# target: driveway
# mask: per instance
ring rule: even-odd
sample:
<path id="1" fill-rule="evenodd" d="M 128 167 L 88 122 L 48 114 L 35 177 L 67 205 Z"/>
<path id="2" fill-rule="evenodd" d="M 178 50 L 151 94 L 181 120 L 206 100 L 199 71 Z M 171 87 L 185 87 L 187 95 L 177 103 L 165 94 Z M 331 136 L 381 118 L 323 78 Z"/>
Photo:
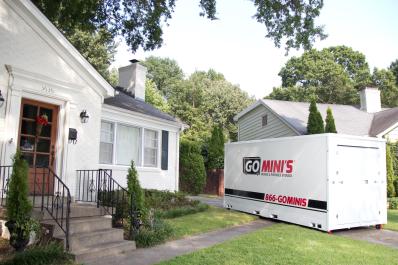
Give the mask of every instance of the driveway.
<path id="1" fill-rule="evenodd" d="M 343 230 L 334 232 L 335 235 L 342 235 L 340 236 L 348 237 L 353 239 L 366 241 L 391 247 L 398 249 L 398 232 L 389 230 L 378 230 L 372 227 L 367 228 L 356 228 L 348 230 Z"/>
<path id="2" fill-rule="evenodd" d="M 186 196 L 193 200 L 197 200 L 203 203 L 213 206 L 223 208 L 223 197 L 214 197 L 196 196 Z"/>

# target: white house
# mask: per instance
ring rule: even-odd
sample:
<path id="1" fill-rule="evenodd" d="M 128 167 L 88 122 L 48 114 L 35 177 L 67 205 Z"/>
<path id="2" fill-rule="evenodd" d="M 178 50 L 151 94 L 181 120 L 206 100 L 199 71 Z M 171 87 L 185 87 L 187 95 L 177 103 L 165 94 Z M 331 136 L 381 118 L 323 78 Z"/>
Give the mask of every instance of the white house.
<path id="1" fill-rule="evenodd" d="M 303 135 L 307 134 L 307 123 L 309 112 L 309 103 L 305 102 L 295 102 L 265 99 L 260 99 L 234 117 L 238 124 L 238 141 L 242 141 L 271 138 Z M 343 105 L 335 104 L 317 104 L 318 109 L 325 120 L 327 107 L 331 107 L 336 127 L 338 133 L 361 136 L 366 136 L 384 138 L 394 141 L 398 141 L 398 107 L 393 108 L 381 109 L 380 91 L 376 88 L 371 88 L 367 87 L 360 91 L 360 106 Z"/>
<path id="2" fill-rule="evenodd" d="M 0 165 L 11 165 L 11 157 L 19 147 L 31 167 L 38 166 L 50 167 L 68 187 L 73 198 L 77 198 L 78 189 L 82 184 L 77 176 L 77 170 L 97 169 L 102 168 L 111 169 L 113 178 L 123 186 L 126 186 L 126 174 L 131 160 L 135 161 L 142 187 L 165 190 L 178 190 L 179 152 L 179 136 L 183 126 L 177 119 L 156 109 L 145 102 L 145 81 L 146 69 L 135 61 L 131 64 L 119 69 L 120 85 L 114 88 L 99 74 L 32 3 L 26 0 L 0 0 L 0 89 L 1 93 L 0 102 Z M 49 124 L 38 130 L 37 118 L 47 114 Z"/>

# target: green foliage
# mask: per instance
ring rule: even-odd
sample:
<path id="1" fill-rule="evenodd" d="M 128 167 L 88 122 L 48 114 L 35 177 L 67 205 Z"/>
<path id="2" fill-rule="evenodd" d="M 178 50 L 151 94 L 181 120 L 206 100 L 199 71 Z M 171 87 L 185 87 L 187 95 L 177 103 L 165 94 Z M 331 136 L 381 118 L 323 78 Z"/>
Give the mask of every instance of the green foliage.
<path id="1" fill-rule="evenodd" d="M 371 83 L 371 77 L 369 67 L 365 57 L 362 53 L 355 51 L 348 47 L 344 46 L 337 46 L 323 49 L 319 51 L 314 49 L 304 52 L 300 57 L 293 57 L 287 61 L 284 67 L 280 70 L 279 75 L 282 79 L 282 88 L 276 88 L 268 97 L 272 99 L 303 101 L 310 101 L 312 95 L 316 95 L 319 103 L 357 104 L 359 101 L 359 96 L 357 90 Z"/>
<path id="2" fill-rule="evenodd" d="M 396 209 L 394 210 L 398 209 L 398 197 L 394 197 L 396 198 L 388 198 L 389 205 L 389 209 Z"/>
<path id="3" fill-rule="evenodd" d="M 164 242 L 169 238 L 173 236 L 173 228 L 166 222 L 159 218 L 155 217 L 151 226 L 145 226 L 141 228 L 138 234 L 135 239 L 138 248 L 139 247 L 149 247 L 160 244 Z"/>
<path id="4" fill-rule="evenodd" d="M 175 0 L 139 1 L 123 0 L 119 1 L 109 0 L 85 0 L 65 1 L 43 0 L 33 0 L 34 4 L 64 33 L 68 33 L 76 29 L 91 33 L 105 30 L 110 33 L 113 39 L 120 37 L 124 39 L 133 53 L 141 47 L 145 50 L 153 50 L 161 47 L 163 40 L 163 31 L 162 26 L 168 25 L 167 21 L 172 18 L 175 7 Z M 267 30 L 266 37 L 274 40 L 275 46 L 280 47 L 281 41 L 285 41 L 286 50 L 293 48 L 309 49 L 316 38 L 323 39 L 327 36 L 323 33 L 323 28 L 315 25 L 315 18 L 319 16 L 323 4 L 323 0 L 309 1 L 298 1 L 290 0 L 282 2 L 278 0 L 253 1 L 257 10 L 254 17 L 259 23 L 263 23 Z M 200 0 L 199 5 L 201 9 L 200 15 L 212 20 L 216 19 L 216 0 Z"/>
<path id="5" fill-rule="evenodd" d="M 389 107 L 393 107 L 398 106 L 398 87 L 397 83 L 396 78 L 391 70 L 381 69 L 379 69 L 375 68 L 373 72 L 372 81 L 373 81 L 373 85 L 379 88 L 381 95 L 381 99 L 382 105 L 388 106 Z"/>
<path id="6" fill-rule="evenodd" d="M 225 141 L 223 132 L 222 128 L 218 126 L 214 126 L 213 129 L 211 137 L 208 144 L 208 155 L 207 168 L 210 169 L 214 169 L 223 168 L 224 166 L 224 145 Z"/>
<path id="7" fill-rule="evenodd" d="M 205 168 L 200 146 L 197 142 L 189 141 L 191 140 L 181 139 L 180 144 L 180 190 L 186 192 L 194 194 L 198 194 L 202 192 L 204 188 L 206 181 L 206 175 Z"/>
<path id="8" fill-rule="evenodd" d="M 22 157 L 21 153 L 18 149 L 13 158 L 13 166 L 8 189 L 6 208 L 7 210 L 7 221 L 16 221 L 16 226 L 20 228 L 24 231 L 24 235 L 28 237 L 34 223 L 30 220 L 32 205 L 28 198 L 29 191 L 28 182 L 28 164 Z"/>
<path id="9" fill-rule="evenodd" d="M 140 185 L 137 171 L 135 167 L 134 161 L 131 161 L 131 165 L 129 169 L 128 168 L 127 183 L 127 190 L 131 193 L 133 194 L 134 203 L 137 210 L 140 211 L 141 215 L 145 218 L 146 211 L 145 204 L 145 200 L 144 193 Z"/>
<path id="10" fill-rule="evenodd" d="M 198 201 L 193 201 L 186 197 L 185 193 L 181 192 L 162 191 L 150 189 L 144 190 L 146 207 L 149 209 L 162 210 L 168 210 L 178 208 L 180 207 L 193 206 L 197 205 Z"/>
<path id="11" fill-rule="evenodd" d="M 316 103 L 314 99 L 310 102 L 309 113 L 307 124 L 307 133 L 310 134 L 317 134 L 324 133 L 324 126 L 322 117 L 316 106 Z"/>
<path id="12" fill-rule="evenodd" d="M 394 181 L 395 179 L 393 165 L 393 160 L 391 152 L 390 144 L 388 143 L 387 142 L 386 149 L 386 161 L 387 185 L 387 196 L 390 197 L 394 197 L 396 193 L 395 192 Z"/>
<path id="13" fill-rule="evenodd" d="M 393 72 L 393 73 L 395 77 L 397 87 L 398 85 L 398 59 L 397 59 L 391 63 L 388 69 Z"/>
<path id="14" fill-rule="evenodd" d="M 329 106 L 327 109 L 326 123 L 325 126 L 325 133 L 337 133 L 336 127 L 335 124 L 334 119 L 331 108 Z"/>
<path id="15" fill-rule="evenodd" d="M 164 112 L 169 113 L 170 111 L 170 107 L 165 99 L 162 95 L 160 91 L 157 89 L 155 84 L 152 80 L 148 79 L 146 82 L 145 87 L 145 102 L 146 102 L 152 105 L 158 109 Z"/>
<path id="16" fill-rule="evenodd" d="M 167 219 L 179 217 L 200 212 L 206 211 L 209 207 L 207 204 L 204 204 L 197 201 L 193 206 L 185 206 L 172 209 L 165 211 L 157 211 L 156 214 L 157 217 Z"/>
<path id="17" fill-rule="evenodd" d="M 73 264 L 73 256 L 65 252 L 62 245 L 55 243 L 51 243 L 44 246 L 34 246 L 22 252 L 17 252 L 14 257 L 9 260 L 4 261 L 0 263 L 2 265 L 39 265 L 62 264 Z"/>

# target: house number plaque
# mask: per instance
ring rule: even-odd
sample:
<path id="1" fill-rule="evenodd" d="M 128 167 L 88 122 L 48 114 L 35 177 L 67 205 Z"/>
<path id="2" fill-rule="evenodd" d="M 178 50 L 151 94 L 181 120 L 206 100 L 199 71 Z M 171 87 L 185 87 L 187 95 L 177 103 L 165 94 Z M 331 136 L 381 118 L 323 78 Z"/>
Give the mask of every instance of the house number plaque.
<path id="1" fill-rule="evenodd" d="M 54 89 L 45 85 L 42 85 L 42 91 L 47 93 L 54 94 Z"/>

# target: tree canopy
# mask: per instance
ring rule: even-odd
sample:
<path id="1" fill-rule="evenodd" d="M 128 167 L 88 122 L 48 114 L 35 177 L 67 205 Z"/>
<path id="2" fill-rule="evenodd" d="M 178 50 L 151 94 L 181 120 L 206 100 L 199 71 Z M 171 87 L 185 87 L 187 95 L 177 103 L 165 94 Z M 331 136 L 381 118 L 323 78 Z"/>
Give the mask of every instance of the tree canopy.
<path id="1" fill-rule="evenodd" d="M 163 43 L 163 31 L 162 26 L 167 25 L 167 21 L 172 18 L 177 0 L 146 0 L 140 1 L 122 0 L 118 1 L 112 0 L 76 0 L 72 1 L 56 0 L 31 0 L 65 35 L 69 36 L 77 29 L 86 32 L 93 33 L 103 30 L 109 32 L 113 39 L 122 36 L 133 53 L 141 47 L 145 50 L 153 50 L 159 48 Z M 253 17 L 260 23 L 264 24 L 266 29 L 266 37 L 272 39 L 278 48 L 283 40 L 287 51 L 291 48 L 300 48 L 309 49 L 317 37 L 323 40 L 326 36 L 323 31 L 323 27 L 316 25 L 314 20 L 318 17 L 323 6 L 323 0 L 251 0 L 257 9 Z M 199 15 L 212 20 L 218 19 L 216 0 L 199 0 L 198 4 L 201 9 Z"/>

